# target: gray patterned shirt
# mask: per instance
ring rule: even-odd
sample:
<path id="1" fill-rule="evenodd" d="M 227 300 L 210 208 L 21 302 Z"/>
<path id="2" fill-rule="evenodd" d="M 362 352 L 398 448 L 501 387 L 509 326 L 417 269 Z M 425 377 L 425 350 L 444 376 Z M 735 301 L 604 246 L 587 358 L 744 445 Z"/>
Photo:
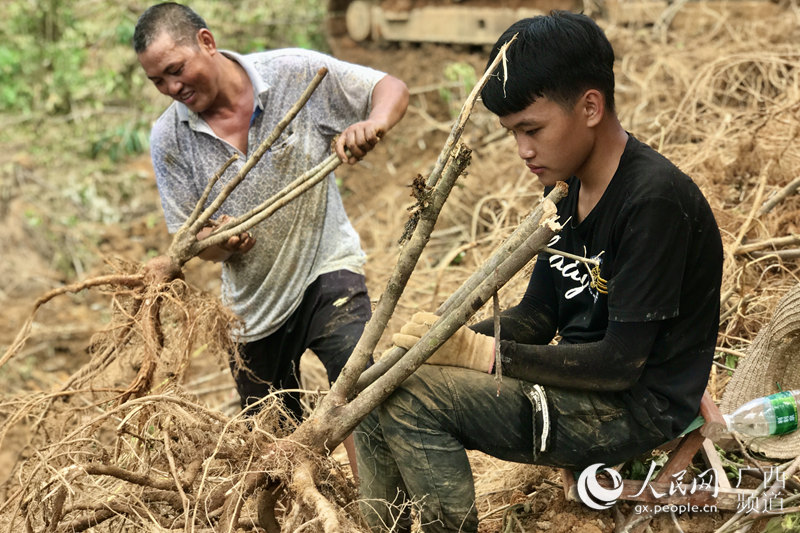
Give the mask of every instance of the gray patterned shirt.
<path id="1" fill-rule="evenodd" d="M 328 74 L 304 108 L 226 201 L 217 214 L 240 215 L 259 205 L 301 174 L 330 155 L 332 139 L 349 125 L 366 118 L 370 109 L 372 90 L 384 73 L 365 67 L 343 62 L 318 52 L 298 49 L 282 49 L 243 56 L 227 51 L 222 52 L 246 70 L 255 90 L 254 113 L 248 136 L 248 153 L 253 152 L 298 98 L 321 67 L 328 67 Z M 356 233 L 347 217 L 332 173 L 329 177 L 252 229 L 257 243 L 248 253 L 234 255 L 222 265 L 222 298 L 244 322 L 244 329 L 238 333 L 240 341 L 249 342 L 265 337 L 276 330 L 298 306 L 305 290 L 320 274 L 342 269 L 362 273 L 365 256 Z M 237 149 L 217 137 L 205 121 L 180 103 L 174 101 L 155 123 L 151 135 L 151 154 L 168 230 L 174 233 L 189 215 L 210 178 Z M 223 175 L 212 191 L 209 203 L 246 162 L 246 154 L 239 153 L 240 157 Z"/>

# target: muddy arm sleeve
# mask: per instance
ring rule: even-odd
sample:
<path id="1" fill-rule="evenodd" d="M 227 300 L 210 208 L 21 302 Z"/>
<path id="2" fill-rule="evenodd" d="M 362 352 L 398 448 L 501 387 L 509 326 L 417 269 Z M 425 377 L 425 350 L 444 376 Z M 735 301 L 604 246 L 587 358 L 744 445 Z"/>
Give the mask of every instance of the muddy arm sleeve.
<path id="1" fill-rule="evenodd" d="M 638 380 L 659 329 L 659 321 L 646 322 L 610 322 L 603 341 L 578 344 L 540 345 L 522 344 L 512 341 L 501 341 L 502 370 L 505 375 L 545 385 L 600 391 L 619 391 L 628 389 Z"/>
<path id="2" fill-rule="evenodd" d="M 524 344 L 548 344 L 555 335 L 557 327 L 557 301 L 553 287 L 549 264 L 546 258 L 539 258 L 536 263 L 524 296 L 518 305 L 501 312 L 501 339 L 514 341 Z M 472 326 L 471 329 L 485 335 L 494 336 L 493 318 L 489 318 Z"/>

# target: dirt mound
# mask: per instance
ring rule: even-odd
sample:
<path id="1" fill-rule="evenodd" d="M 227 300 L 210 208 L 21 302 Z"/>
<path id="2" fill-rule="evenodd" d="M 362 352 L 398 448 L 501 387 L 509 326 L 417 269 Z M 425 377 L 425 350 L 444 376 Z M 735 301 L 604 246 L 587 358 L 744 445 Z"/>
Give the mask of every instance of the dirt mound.
<path id="1" fill-rule="evenodd" d="M 793 9 L 788 7 L 777 17 L 737 19 L 721 8 L 671 30 L 668 23 L 647 28 L 618 25 L 612 20 L 601 20 L 617 50 L 617 104 L 624 127 L 671 158 L 699 184 L 710 201 L 721 228 L 726 251 L 719 350 L 708 388 L 717 399 L 722 395 L 729 372 L 788 287 L 798 283 L 797 224 L 800 199 L 791 185 L 800 173 L 800 150 L 796 141 L 800 108 L 800 62 L 795 51 L 800 31 Z M 412 200 L 408 186 L 415 175 L 428 173 L 445 139 L 456 108 L 485 65 L 485 55 L 430 45 L 381 48 L 342 42 L 334 50 L 342 58 L 382 69 L 406 81 L 413 93 L 408 115 L 362 163 L 338 171 L 346 207 L 368 253 L 367 280 L 373 300 L 380 295 L 397 258 L 398 243 Z M 500 130 L 495 118 L 479 107 L 463 137 L 473 149 L 473 162 L 445 208 L 379 349 L 388 347 L 388 335 L 416 310 L 433 310 L 479 265 L 541 197 L 542 189 L 518 160 L 513 141 Z M 114 429 L 95 437 L 99 460 L 124 457 L 124 466 L 146 470 L 158 461 L 168 476 L 170 460 L 192 466 L 203 449 L 217 450 L 204 474 L 226 488 L 232 462 L 245 466 L 253 434 L 229 417 L 236 403 L 227 369 L 215 359 L 192 356 L 181 393 L 161 409 L 156 402 L 120 413 Z M 4 426 L 0 474 L 0 524 L 21 505 L 18 495 L 34 480 L 43 484 L 36 497 L 49 498 L 59 471 L 45 475 L 17 460 L 54 441 L 28 434 L 22 424 L 10 424 L 21 407 L 17 393 L 35 391 L 44 396 L 86 362 L 92 334 L 110 320 L 107 298 L 100 294 L 81 294 L 49 303 L 40 314 L 25 352 L 0 370 L 5 389 L 0 416 Z M 30 183 L 32 175 L 59 170 L 38 168 L 31 158 L 9 151 L 0 162 L 15 169 L 18 184 L 3 182 L 0 192 L 9 191 L 0 213 L 6 230 L 0 240 L 2 284 L 0 288 L 0 348 L 9 345 L 35 297 L 70 280 L 52 259 L 68 242 L 69 229 L 54 223 L 44 232 L 29 208 L 40 198 L 18 183 Z M 507 464 L 472 452 L 482 532 L 513 530 L 515 520 L 528 531 L 613 532 L 616 518 L 612 510 L 597 513 L 565 500 L 554 469 Z M 160 213 L 147 158 L 128 163 L 147 175 L 137 186 L 143 212 L 114 227 L 92 229 L 101 235 L 95 255 L 141 262 L 168 243 Z M 215 294 L 218 289 L 218 268 L 198 262 L 189 263 L 187 282 Z M 723 520 L 718 513 L 675 516 L 683 531 L 713 531 Z M 501 293 L 501 304 L 512 306 L 523 291 L 529 272 L 526 268 Z M 90 264 L 76 252 L 69 259 L 84 276 L 108 268 L 100 261 Z M 77 421 L 64 415 L 49 435 L 74 436 Z M 165 438 L 138 448 L 125 438 L 150 432 Z M 675 531 L 674 518 L 667 515 L 653 521 L 653 531 Z M 107 495 L 126 488 L 105 479 L 93 488 Z M 65 453 L 59 466 L 89 462 L 87 457 Z M 310 356 L 303 361 L 313 377 L 314 361 Z M 101 406 L 85 404 L 87 417 Z M 92 490 L 92 481 L 83 480 L 83 489 Z M 617 511 L 630 513 L 630 507 L 619 504 Z"/>

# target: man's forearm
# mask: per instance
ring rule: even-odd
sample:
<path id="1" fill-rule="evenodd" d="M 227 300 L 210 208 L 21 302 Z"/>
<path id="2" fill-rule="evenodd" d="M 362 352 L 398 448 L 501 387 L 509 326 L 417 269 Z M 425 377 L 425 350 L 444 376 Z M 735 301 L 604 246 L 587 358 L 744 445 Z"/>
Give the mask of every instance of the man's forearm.
<path id="1" fill-rule="evenodd" d="M 511 341 L 502 341 L 501 346 L 501 358 L 503 374 L 535 383 L 577 389 L 603 391 L 621 391 L 632 387 L 639 378 L 650 353 L 659 329 L 659 322 L 631 323 L 617 323 L 611 322 L 603 340 L 578 344 L 540 345 L 521 344 Z"/>
<path id="2" fill-rule="evenodd" d="M 372 108 L 367 119 L 382 123 L 385 127 L 384 133 L 396 125 L 405 114 L 409 100 L 409 93 L 406 84 L 402 81 L 390 75 L 386 75 L 374 86 L 372 94 Z"/>
<path id="3" fill-rule="evenodd" d="M 548 344 L 554 337 L 557 330 L 554 317 L 545 309 L 523 308 L 516 306 L 502 312 L 500 318 L 500 335 L 502 340 L 512 340 L 518 343 L 536 345 Z M 494 336 L 494 327 L 493 318 L 489 318 L 470 327 L 475 331 L 485 335 Z"/>

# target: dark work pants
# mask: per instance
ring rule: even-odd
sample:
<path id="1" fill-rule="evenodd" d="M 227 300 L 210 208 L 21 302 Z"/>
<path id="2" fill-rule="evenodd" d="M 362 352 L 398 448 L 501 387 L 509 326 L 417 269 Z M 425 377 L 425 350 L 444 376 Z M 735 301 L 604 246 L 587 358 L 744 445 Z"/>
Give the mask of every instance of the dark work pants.
<path id="1" fill-rule="evenodd" d="M 299 361 L 306 349 L 310 349 L 319 357 L 325 368 L 330 382 L 335 381 L 355 347 L 371 314 L 371 308 L 363 275 L 344 270 L 321 274 L 307 289 L 299 306 L 278 330 L 266 337 L 240 346 L 240 354 L 246 368 L 237 369 L 233 360 L 231 366 L 243 409 L 277 389 L 299 389 Z M 281 395 L 285 405 L 298 421 L 302 419 L 302 409 L 299 392 L 288 392 Z"/>
<path id="2" fill-rule="evenodd" d="M 397 506 L 412 500 L 418 505 L 423 532 L 476 532 L 478 525 L 473 478 L 466 450 L 478 450 L 502 460 L 577 469 L 596 463 L 613 465 L 652 449 L 668 439 L 655 428 L 642 426 L 635 420 L 617 394 L 546 388 L 550 420 L 548 450 L 541 451 L 537 443 L 542 433 L 541 418 L 536 418 L 532 403 L 525 391 L 530 384 L 511 378 L 503 378 L 499 394 L 494 376 L 476 371 L 446 366 L 423 365 L 382 404 L 375 409 L 354 432 L 357 451 L 362 511 L 373 531 L 408 531 L 408 513 L 400 513 Z"/>

